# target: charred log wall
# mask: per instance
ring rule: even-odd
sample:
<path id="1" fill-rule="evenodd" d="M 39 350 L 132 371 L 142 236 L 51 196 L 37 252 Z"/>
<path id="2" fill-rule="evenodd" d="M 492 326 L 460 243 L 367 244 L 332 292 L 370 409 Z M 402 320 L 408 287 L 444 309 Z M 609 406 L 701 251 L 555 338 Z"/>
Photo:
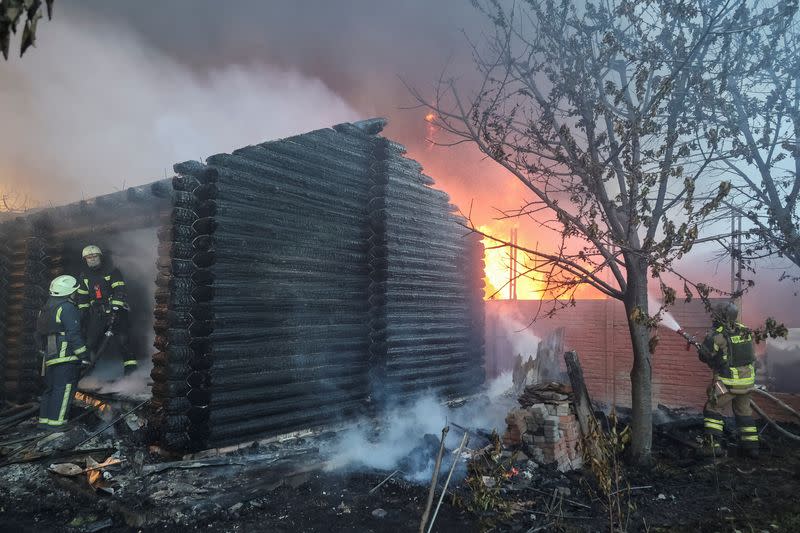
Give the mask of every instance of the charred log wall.
<path id="1" fill-rule="evenodd" d="M 215 203 L 213 331 L 210 336 L 213 364 L 209 393 L 208 444 L 217 445 L 334 422 L 365 406 L 368 394 L 367 368 L 368 360 L 366 234 L 369 145 L 328 129 L 210 157 L 207 163 L 219 173 Z"/>
<path id="2" fill-rule="evenodd" d="M 376 396 L 386 402 L 402 400 L 427 391 L 447 398 L 473 393 L 483 381 L 483 300 L 482 245 L 463 227 L 464 219 L 456 214 L 447 194 L 431 187 L 435 181 L 422 173 L 419 163 L 404 157 L 405 148 L 384 138 L 377 138 L 373 152 L 371 193 L 369 218 L 371 231 L 370 264 L 370 314 L 373 387 Z"/>
<path id="3" fill-rule="evenodd" d="M 33 399 L 38 393 L 40 386 L 40 359 L 34 343 L 35 319 L 39 309 L 46 300 L 49 275 L 48 237 L 50 229 L 46 221 L 39 216 L 28 220 L 20 219 L 5 223 L 2 230 L 8 235 L 7 268 L 7 288 L 3 318 L 0 322 L 4 322 L 3 387 L 3 396 L 7 401 L 22 403 Z"/>
<path id="4" fill-rule="evenodd" d="M 10 260 L 11 256 L 10 240 L 10 236 L 6 227 L 0 226 L 0 399 L 4 398 L 5 394 L 5 367 L 7 359 L 7 341 L 6 334 L 8 327 L 8 316 L 7 311 L 11 280 Z"/>
<path id="5" fill-rule="evenodd" d="M 167 409 L 166 442 L 169 446 L 196 448 L 224 445 L 339 421 L 380 403 L 369 399 L 392 401 L 428 391 L 451 397 L 472 393 L 483 379 L 482 248 L 460 225 L 446 194 L 431 188 L 433 180 L 421 174 L 419 165 L 403 157 L 403 148 L 377 135 L 384 122 L 370 121 L 357 125 L 347 124 L 209 157 L 206 165 L 190 162 L 176 165 L 175 188 L 188 192 L 171 227 L 162 232 L 162 256 L 158 307 L 160 352 L 156 357 L 154 396 Z M 181 257 L 183 277 L 174 272 L 179 253 Z"/>
<path id="6" fill-rule="evenodd" d="M 154 317 L 155 341 L 152 421 L 165 445 L 176 450 L 224 445 L 334 422 L 427 391 L 451 398 L 472 392 L 483 379 L 482 247 L 463 228 L 446 194 L 431 187 L 433 180 L 422 174 L 419 165 L 403 156 L 404 149 L 380 136 L 383 119 L 339 126 L 210 157 L 205 164 L 190 162 L 175 165 L 176 178 L 68 206 L 45 210 L 41 220 L 57 222 L 54 235 L 29 219 L 0 226 L 10 237 L 0 249 L 0 354 L 6 388 L 15 395 L 37 379 L 39 361 L 32 344 L 34 317 L 45 297 L 48 280 L 68 266 L 80 239 L 143 227 L 160 228 Z"/>
<path id="7" fill-rule="evenodd" d="M 213 251 L 209 250 L 210 236 L 213 232 L 209 198 L 214 196 L 216 176 L 214 171 L 198 163 L 187 163 L 175 166 L 180 175 L 173 179 L 172 208 L 168 219 L 159 230 L 159 249 L 156 298 L 154 316 L 155 346 L 158 351 L 153 357 L 153 401 L 157 415 L 154 421 L 160 432 L 163 442 L 170 448 L 188 448 L 197 447 L 191 443 L 205 440 L 207 432 L 207 400 L 204 395 L 210 381 L 209 342 L 213 277 L 209 267 L 213 259 Z M 190 414 L 195 422 L 194 427 L 190 423 Z"/>

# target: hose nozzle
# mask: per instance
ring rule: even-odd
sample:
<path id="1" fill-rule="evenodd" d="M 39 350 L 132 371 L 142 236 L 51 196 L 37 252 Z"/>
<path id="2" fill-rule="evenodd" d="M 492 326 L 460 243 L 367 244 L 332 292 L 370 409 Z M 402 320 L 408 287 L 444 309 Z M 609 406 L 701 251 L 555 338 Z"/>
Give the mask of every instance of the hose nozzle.
<path id="1" fill-rule="evenodd" d="M 677 333 L 683 337 L 689 344 L 699 348 L 700 345 L 694 336 L 690 335 L 682 329 L 677 329 Z"/>

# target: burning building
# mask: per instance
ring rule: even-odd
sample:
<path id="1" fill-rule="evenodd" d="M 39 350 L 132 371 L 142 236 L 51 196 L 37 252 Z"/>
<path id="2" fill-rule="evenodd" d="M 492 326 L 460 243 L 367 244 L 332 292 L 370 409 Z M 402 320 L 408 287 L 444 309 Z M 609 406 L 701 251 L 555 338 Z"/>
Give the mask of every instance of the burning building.
<path id="1" fill-rule="evenodd" d="M 127 275 L 132 307 L 131 319 L 140 354 L 150 353 L 147 339 L 154 339 L 151 423 L 165 447 L 191 449 L 241 442 L 343 420 L 428 390 L 450 398 L 471 394 L 483 381 L 483 246 L 465 230 L 446 193 L 437 190 L 415 161 L 405 158 L 403 147 L 380 135 L 386 121 L 375 119 L 334 127 L 209 157 L 206 161 L 175 164 L 176 177 L 65 206 L 41 210 L 0 224 L 0 389 L 5 399 L 21 402 L 37 394 L 40 360 L 32 340 L 36 313 L 46 297 L 48 280 L 59 274 L 80 272 L 80 247 L 91 241 L 134 263 L 151 265 Z"/>

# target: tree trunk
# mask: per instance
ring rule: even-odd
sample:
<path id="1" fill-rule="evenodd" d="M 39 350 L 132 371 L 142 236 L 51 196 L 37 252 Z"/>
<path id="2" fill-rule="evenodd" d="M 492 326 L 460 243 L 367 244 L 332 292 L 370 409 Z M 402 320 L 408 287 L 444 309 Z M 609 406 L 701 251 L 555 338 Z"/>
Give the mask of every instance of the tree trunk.
<path id="1" fill-rule="evenodd" d="M 638 464 L 646 464 L 650 462 L 652 442 L 652 373 L 649 343 L 650 330 L 644 321 L 645 316 L 637 317 L 639 313 L 648 313 L 647 288 L 647 261 L 637 258 L 630 259 L 626 258 L 627 280 L 627 288 L 624 301 L 633 349 L 634 362 L 631 370 L 632 418 L 632 443 L 631 448 L 633 460 Z"/>

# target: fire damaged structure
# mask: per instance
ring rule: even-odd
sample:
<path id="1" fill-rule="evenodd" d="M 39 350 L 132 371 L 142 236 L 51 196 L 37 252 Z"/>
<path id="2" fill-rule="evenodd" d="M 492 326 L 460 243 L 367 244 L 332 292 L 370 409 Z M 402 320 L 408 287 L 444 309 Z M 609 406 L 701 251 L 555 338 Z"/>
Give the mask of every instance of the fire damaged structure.
<path id="1" fill-rule="evenodd" d="M 175 165 L 176 177 L 63 207 L 46 209 L 0 224 L 0 380 L 3 398 L 19 402 L 29 400 L 38 389 L 40 360 L 32 339 L 36 313 L 45 298 L 48 281 L 54 276 L 79 270 L 80 247 L 90 240 L 113 250 L 113 240 L 125 232 L 158 233 L 157 256 L 150 281 L 155 283 L 153 299 L 132 306 L 133 324 L 152 324 L 149 332 L 133 330 L 133 336 L 154 338 L 150 423 L 162 445 L 174 449 L 195 449 L 232 444 L 341 421 L 427 391 L 451 399 L 475 392 L 484 379 L 483 247 L 463 226 L 463 219 L 416 162 L 404 157 L 404 148 L 381 135 L 383 118 L 338 126 L 209 157 L 204 163 L 191 161 Z M 153 294 L 153 286 L 138 288 L 129 281 L 131 294 Z"/>

